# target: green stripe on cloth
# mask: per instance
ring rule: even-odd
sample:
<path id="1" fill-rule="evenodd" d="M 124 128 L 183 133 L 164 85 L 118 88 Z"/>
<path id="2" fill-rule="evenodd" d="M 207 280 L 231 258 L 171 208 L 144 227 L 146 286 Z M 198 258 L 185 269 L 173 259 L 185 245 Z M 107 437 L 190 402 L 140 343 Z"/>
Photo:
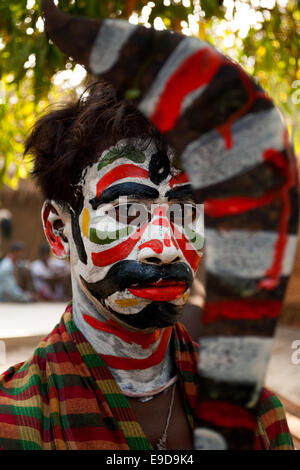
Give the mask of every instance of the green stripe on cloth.
<path id="1" fill-rule="evenodd" d="M 293 441 L 290 434 L 287 432 L 283 432 L 281 433 L 276 435 L 270 442 L 271 449 L 272 448 L 279 448 L 284 449 L 284 447 L 287 447 L 289 449 L 290 447 L 294 447 L 293 445 Z"/>
<path id="2" fill-rule="evenodd" d="M 95 351 L 76 327 L 72 319 L 72 310 L 69 304 L 60 322 L 54 329 L 39 345 L 30 359 L 23 364 L 17 364 L 0 377 L 0 449 L 14 450 L 19 449 L 31 450 L 36 449 L 63 449 L 151 450 L 152 446 L 138 423 L 128 402 L 101 356 Z M 183 326 L 178 323 L 173 327 L 172 346 L 174 353 L 174 360 L 179 376 L 179 382 L 184 398 L 184 407 L 191 429 L 196 418 L 195 409 L 197 405 L 197 356 L 194 345 Z M 272 393 L 264 391 L 261 397 L 258 418 L 256 449 L 271 448 L 282 449 L 293 448 L 292 441 L 284 416 L 284 412 L 280 402 Z"/>

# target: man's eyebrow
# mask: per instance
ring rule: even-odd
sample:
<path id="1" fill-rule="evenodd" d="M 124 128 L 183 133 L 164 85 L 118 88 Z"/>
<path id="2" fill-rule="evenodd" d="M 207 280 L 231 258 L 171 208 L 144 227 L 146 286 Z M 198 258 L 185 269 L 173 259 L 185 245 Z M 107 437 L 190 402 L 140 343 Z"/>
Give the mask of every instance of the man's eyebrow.
<path id="1" fill-rule="evenodd" d="M 159 197 L 159 193 L 156 189 L 146 185 L 138 183 L 130 182 L 125 183 L 117 184 L 104 190 L 100 196 L 101 197 L 95 197 L 89 201 L 95 211 L 100 205 L 105 203 L 109 203 L 117 199 L 122 196 L 128 196 L 139 199 L 156 199 Z"/>
<path id="2" fill-rule="evenodd" d="M 195 199 L 191 184 L 187 184 L 185 185 L 179 186 L 170 190 L 166 192 L 165 197 L 168 197 L 168 200 L 178 199 L 185 200 L 193 200 Z"/>

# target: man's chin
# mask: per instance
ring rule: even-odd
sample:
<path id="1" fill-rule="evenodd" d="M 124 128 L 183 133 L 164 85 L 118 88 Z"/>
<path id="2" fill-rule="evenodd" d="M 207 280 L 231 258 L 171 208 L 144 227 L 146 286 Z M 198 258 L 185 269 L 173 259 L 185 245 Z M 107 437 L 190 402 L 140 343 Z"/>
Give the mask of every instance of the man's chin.
<path id="1" fill-rule="evenodd" d="M 168 302 L 152 302 L 139 312 L 135 314 L 120 314 L 110 309 L 111 314 L 115 317 L 116 321 L 121 322 L 133 328 L 144 330 L 149 329 L 165 328 L 176 324 L 183 311 L 183 306 L 175 305 Z"/>

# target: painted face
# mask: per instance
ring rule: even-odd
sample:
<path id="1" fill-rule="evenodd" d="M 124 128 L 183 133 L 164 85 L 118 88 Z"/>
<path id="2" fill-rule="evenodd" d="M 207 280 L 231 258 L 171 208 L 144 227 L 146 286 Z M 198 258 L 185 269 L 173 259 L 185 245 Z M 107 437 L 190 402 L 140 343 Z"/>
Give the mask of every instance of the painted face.
<path id="1" fill-rule="evenodd" d="M 186 300 L 197 269 L 201 259 L 204 241 L 203 206 L 194 204 L 191 188 L 185 174 L 171 164 L 172 153 L 166 154 L 158 150 L 153 142 L 143 149 L 143 141 L 123 139 L 115 146 L 103 152 L 97 163 L 87 169 L 82 179 L 82 197 L 77 213 L 72 216 L 72 230 L 77 254 L 71 261 L 79 283 L 84 292 L 105 317 L 139 329 L 168 326 L 176 322 Z"/>

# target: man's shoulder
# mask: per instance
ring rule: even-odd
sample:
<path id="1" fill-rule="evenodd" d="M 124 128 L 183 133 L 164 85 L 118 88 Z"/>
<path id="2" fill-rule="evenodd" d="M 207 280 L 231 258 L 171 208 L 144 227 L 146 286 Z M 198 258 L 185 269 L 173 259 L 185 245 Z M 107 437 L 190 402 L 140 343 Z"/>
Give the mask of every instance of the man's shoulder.
<path id="1" fill-rule="evenodd" d="M 41 342 L 34 352 L 31 358 L 24 362 L 19 363 L 11 367 L 0 376 L 0 449 L 10 450 L 11 449 L 38 449 L 42 448 L 42 424 L 47 418 L 48 414 L 48 390 L 46 367 L 46 352 Z"/>
<path id="2" fill-rule="evenodd" d="M 51 409 L 56 414 L 58 410 L 58 399 L 57 395 L 61 385 L 61 378 L 60 363 L 66 364 L 65 369 L 74 373 L 73 369 L 69 364 L 60 329 L 64 315 L 61 320 L 53 329 L 37 346 L 31 356 L 27 361 L 16 364 L 5 371 L 0 377 L 0 449 L 24 449 L 28 450 L 37 449 L 49 449 L 53 444 L 53 440 L 49 433 L 51 428 Z"/>
<path id="3" fill-rule="evenodd" d="M 50 361 L 55 359 L 56 352 L 63 349 L 62 340 L 59 328 L 60 324 L 59 322 L 45 338 L 37 344 L 32 354 L 26 361 L 18 363 L 8 368 L 0 377 L 0 406 L 7 400 L 7 396 L 11 400 L 17 401 L 31 398 L 35 395 L 44 395 L 47 381 L 47 377 L 49 374 L 49 366 Z"/>
<path id="4" fill-rule="evenodd" d="M 18 402 L 20 393 L 24 399 L 27 390 L 34 386 L 34 392 L 36 395 L 39 390 L 39 385 L 42 388 L 44 378 L 46 374 L 46 355 L 47 341 L 44 340 L 39 343 L 31 356 L 28 360 L 18 363 L 8 368 L 5 372 L 0 375 L 0 407 L 8 396 L 9 398 Z"/>

